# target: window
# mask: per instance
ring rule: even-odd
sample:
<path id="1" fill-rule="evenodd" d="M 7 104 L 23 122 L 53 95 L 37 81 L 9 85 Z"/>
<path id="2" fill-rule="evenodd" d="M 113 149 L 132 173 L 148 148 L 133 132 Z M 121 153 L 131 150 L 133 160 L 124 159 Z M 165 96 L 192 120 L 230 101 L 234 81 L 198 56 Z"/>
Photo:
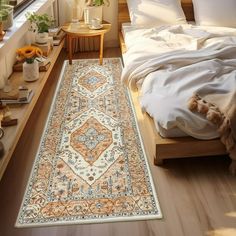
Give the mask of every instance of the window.
<path id="1" fill-rule="evenodd" d="M 30 4 L 36 0 L 11 0 L 9 1 L 12 6 L 14 6 L 14 16 L 16 16 Z"/>

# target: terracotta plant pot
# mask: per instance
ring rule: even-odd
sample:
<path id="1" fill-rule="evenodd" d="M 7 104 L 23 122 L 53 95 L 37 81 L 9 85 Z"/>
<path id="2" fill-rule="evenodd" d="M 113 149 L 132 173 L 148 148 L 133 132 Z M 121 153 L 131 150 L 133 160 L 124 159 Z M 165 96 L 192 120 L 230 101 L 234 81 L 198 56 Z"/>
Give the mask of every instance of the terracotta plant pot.
<path id="1" fill-rule="evenodd" d="M 5 32 L 3 30 L 3 24 L 4 23 L 0 22 L 0 41 L 2 41 L 5 34 Z"/>

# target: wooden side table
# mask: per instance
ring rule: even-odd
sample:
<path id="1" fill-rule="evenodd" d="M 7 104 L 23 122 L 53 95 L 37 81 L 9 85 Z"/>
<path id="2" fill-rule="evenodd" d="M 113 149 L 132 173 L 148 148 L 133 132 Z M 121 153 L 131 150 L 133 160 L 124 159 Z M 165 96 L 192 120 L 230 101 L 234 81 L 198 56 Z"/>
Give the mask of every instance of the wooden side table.
<path id="1" fill-rule="evenodd" d="M 69 56 L 68 54 L 69 60 L 69 64 L 72 64 L 72 45 L 73 39 L 81 37 L 89 37 L 100 36 L 100 49 L 99 53 L 100 65 L 102 65 L 103 61 L 103 52 L 104 38 L 104 34 L 108 32 L 110 30 L 111 26 L 111 24 L 107 22 L 104 21 L 102 24 L 102 28 L 100 29 L 90 29 L 88 25 L 87 26 L 84 22 L 74 23 L 68 23 L 62 26 L 62 30 L 66 33 L 68 42 L 68 46 Z"/>

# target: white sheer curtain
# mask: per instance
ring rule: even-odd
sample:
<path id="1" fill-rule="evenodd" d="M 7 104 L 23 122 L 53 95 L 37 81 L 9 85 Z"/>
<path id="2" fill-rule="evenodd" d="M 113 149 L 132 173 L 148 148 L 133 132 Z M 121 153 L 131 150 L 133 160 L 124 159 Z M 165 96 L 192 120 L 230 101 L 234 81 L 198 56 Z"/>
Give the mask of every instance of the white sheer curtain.
<path id="1" fill-rule="evenodd" d="M 60 24 L 63 24 L 67 22 L 70 22 L 73 18 L 78 20 L 82 20 L 83 18 L 83 11 L 85 4 L 85 0 L 58 0 L 59 8 L 59 12 Z"/>
<path id="2" fill-rule="evenodd" d="M 70 13 L 71 17 L 71 20 L 74 21 L 82 20 L 83 16 L 83 12 L 85 5 L 85 0 L 67 0 L 65 1 L 69 6 Z"/>

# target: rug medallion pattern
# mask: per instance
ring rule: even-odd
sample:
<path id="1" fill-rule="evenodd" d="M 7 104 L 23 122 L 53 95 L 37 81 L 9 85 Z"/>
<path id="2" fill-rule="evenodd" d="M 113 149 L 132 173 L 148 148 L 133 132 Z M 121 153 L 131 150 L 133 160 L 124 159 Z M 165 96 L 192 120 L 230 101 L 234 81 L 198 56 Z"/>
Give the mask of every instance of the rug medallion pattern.
<path id="1" fill-rule="evenodd" d="M 120 76 L 122 68 L 120 58 L 104 59 L 103 66 L 98 65 L 98 60 L 75 60 L 71 67 L 66 60 L 44 132 L 25 195 L 18 217 L 16 225 L 20 227 L 61 224 L 93 223 L 125 220 L 130 220 L 160 218 L 161 214 L 140 138 L 131 104 L 127 90 L 120 82 Z"/>

